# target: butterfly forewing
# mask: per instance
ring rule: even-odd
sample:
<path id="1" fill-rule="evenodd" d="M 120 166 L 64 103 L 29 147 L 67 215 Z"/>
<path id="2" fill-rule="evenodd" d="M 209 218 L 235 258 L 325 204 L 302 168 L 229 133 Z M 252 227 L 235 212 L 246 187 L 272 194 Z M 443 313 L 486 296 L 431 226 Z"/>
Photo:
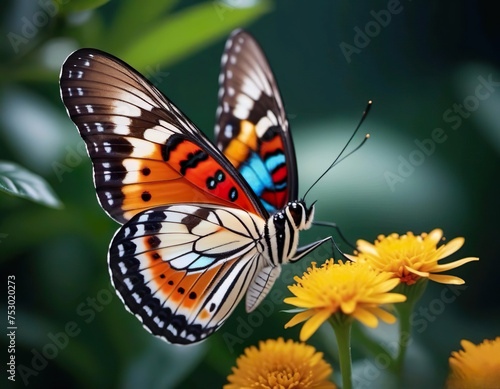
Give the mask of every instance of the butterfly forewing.
<path id="1" fill-rule="evenodd" d="M 272 213 L 284 207 L 289 201 L 296 200 L 298 193 L 297 170 L 293 145 L 288 124 L 276 82 L 265 57 L 257 42 L 247 33 L 238 29 L 228 39 L 222 59 L 220 79 L 219 105 L 215 130 L 218 147 L 245 178 L 268 211 Z"/>
<path id="2" fill-rule="evenodd" d="M 108 54 L 92 49 L 81 49 L 70 55 L 62 67 L 60 84 L 62 97 L 71 118 L 77 126 L 85 142 L 94 167 L 94 181 L 101 206 L 118 222 L 124 223 L 137 213 L 160 205 L 191 202 L 216 204 L 244 209 L 259 215 L 267 216 L 266 212 L 247 184 L 228 161 L 176 107 L 140 74 L 118 59 Z"/>
<path id="3" fill-rule="evenodd" d="M 109 264 L 113 283 L 128 309 L 139 318 L 150 332 L 170 342 L 183 344 L 200 341 L 217 329 L 226 319 L 240 301 L 252 280 L 264 264 L 259 249 L 260 232 L 264 227 L 264 220 L 259 217 L 238 209 L 200 204 L 179 204 L 146 211 L 136 215 L 117 232 L 110 247 Z"/>

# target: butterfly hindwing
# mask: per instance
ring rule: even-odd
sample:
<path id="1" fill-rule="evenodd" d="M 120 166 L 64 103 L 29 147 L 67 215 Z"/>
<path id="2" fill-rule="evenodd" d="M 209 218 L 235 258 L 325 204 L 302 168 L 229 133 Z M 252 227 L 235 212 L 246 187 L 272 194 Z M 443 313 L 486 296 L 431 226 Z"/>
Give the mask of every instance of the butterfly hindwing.
<path id="1" fill-rule="evenodd" d="M 257 242 L 265 221 L 259 217 L 239 209 L 199 204 L 178 204 L 145 211 L 136 215 L 117 232 L 110 246 L 109 265 L 114 286 L 130 311 L 137 316 L 150 332 L 173 343 L 193 343 L 203 339 L 217 329 L 234 309 L 263 265 Z"/>
<path id="2" fill-rule="evenodd" d="M 297 169 L 293 144 L 279 91 L 274 77 L 263 53 L 254 38 L 244 31 L 238 29 L 228 38 L 222 60 L 222 69 L 220 77 L 219 103 L 215 133 L 218 147 L 245 178 L 268 211 L 272 213 L 283 208 L 289 201 L 296 200 L 298 194 Z"/>
<path id="3" fill-rule="evenodd" d="M 77 126 L 85 142 L 94 167 L 94 180 L 98 197 L 102 207 L 113 218 L 122 224 L 138 212 L 162 205 L 188 202 L 216 204 L 241 208 L 259 215 L 268 214 L 246 183 L 227 160 L 190 121 L 160 92 L 136 71 L 120 60 L 106 53 L 93 49 L 81 49 L 70 55 L 62 67 L 60 83 L 62 97 L 71 118 Z"/>
<path id="4" fill-rule="evenodd" d="M 138 317 L 148 331 L 172 343 L 187 344 L 201 341 L 220 327 L 246 293 L 246 308 L 249 313 L 263 300 L 280 273 L 281 264 L 304 255 L 322 242 L 297 250 L 299 230 L 309 228 L 315 208 L 307 209 L 303 201 L 297 201 L 297 170 L 292 140 L 277 86 L 266 59 L 255 40 L 244 31 L 238 30 L 229 37 L 223 56 L 216 130 L 217 149 L 176 106 L 134 69 L 113 56 L 95 49 L 81 49 L 70 55 L 62 67 L 60 81 L 62 100 L 85 142 L 93 164 L 95 187 L 100 204 L 111 217 L 122 224 L 112 240 L 108 254 L 109 269 L 113 284 L 128 310 Z"/>

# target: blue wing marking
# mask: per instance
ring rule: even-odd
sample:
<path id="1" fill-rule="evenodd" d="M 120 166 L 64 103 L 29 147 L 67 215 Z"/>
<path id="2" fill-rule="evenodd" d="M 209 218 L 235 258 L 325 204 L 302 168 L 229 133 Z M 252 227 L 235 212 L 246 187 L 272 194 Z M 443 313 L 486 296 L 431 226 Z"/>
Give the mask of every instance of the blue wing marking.
<path id="1" fill-rule="evenodd" d="M 206 257 L 200 256 L 200 257 L 189 265 L 188 269 L 191 270 L 196 270 L 205 268 L 211 265 L 212 265 L 216 258 L 212 257 Z"/>
<path id="2" fill-rule="evenodd" d="M 255 193 L 260 199 L 266 210 L 272 213 L 278 211 L 275 207 L 260 197 L 265 190 L 272 191 L 280 191 L 285 189 L 287 185 L 286 181 L 278 183 L 274 182 L 271 175 L 273 171 L 286 163 L 285 156 L 283 153 L 279 153 L 268 156 L 264 162 L 257 153 L 251 152 L 248 159 L 239 166 L 239 171 Z"/>
<path id="3" fill-rule="evenodd" d="M 272 155 L 266 158 L 265 165 L 270 173 L 271 172 L 272 172 L 277 168 L 281 166 L 285 165 L 286 161 L 285 160 L 285 156 L 284 154 L 280 152 L 279 154 Z"/>
<path id="4" fill-rule="evenodd" d="M 273 183 L 272 178 L 269 171 L 264 163 L 256 153 L 252 152 L 250 155 L 250 158 L 241 165 L 239 170 L 242 175 L 251 187 L 257 196 L 261 195 L 265 189 L 273 188 Z"/>

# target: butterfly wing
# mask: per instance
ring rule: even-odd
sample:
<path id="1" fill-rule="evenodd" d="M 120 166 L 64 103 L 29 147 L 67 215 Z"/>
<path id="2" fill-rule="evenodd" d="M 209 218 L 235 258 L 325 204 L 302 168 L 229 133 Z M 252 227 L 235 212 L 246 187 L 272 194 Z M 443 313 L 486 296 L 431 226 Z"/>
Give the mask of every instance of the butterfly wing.
<path id="1" fill-rule="evenodd" d="M 172 343 L 188 344 L 202 340 L 220 327 L 242 298 L 250 283 L 264 266 L 258 246 L 265 222 L 263 218 L 240 209 L 200 204 L 178 204 L 145 211 L 136 215 L 118 230 L 111 244 L 109 254 L 109 266 L 113 284 L 130 312 L 136 315 L 148 331 Z"/>
<path id="2" fill-rule="evenodd" d="M 218 147 L 245 178 L 268 211 L 272 213 L 284 207 L 289 201 L 296 200 L 298 195 L 298 187 L 296 159 L 292 140 L 279 91 L 276 82 L 262 50 L 252 36 L 242 30 L 237 30 L 228 38 L 222 60 L 222 69 L 220 77 L 219 103 L 215 133 Z"/>
<path id="3" fill-rule="evenodd" d="M 266 218 L 267 213 L 246 182 L 229 162 L 176 106 L 135 70 L 117 58 L 95 49 L 81 49 L 70 55 L 62 67 L 60 81 L 62 99 L 71 118 L 78 128 L 93 162 L 94 181 L 99 201 L 105 211 L 118 222 L 124 223 L 139 212 L 162 205 L 191 202 L 216 204 L 243 209 Z"/>

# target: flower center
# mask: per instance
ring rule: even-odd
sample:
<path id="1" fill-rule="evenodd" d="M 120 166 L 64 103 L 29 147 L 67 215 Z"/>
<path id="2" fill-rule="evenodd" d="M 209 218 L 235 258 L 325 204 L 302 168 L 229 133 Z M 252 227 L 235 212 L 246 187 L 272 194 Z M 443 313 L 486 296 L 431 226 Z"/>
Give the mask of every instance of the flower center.
<path id="1" fill-rule="evenodd" d="M 417 275 L 408 271 L 404 266 L 400 266 L 398 270 L 398 271 L 395 272 L 395 276 L 399 278 L 401 283 L 405 283 L 408 285 L 412 285 L 416 283 L 420 277 Z"/>
<path id="2" fill-rule="evenodd" d="M 260 375 L 258 384 L 257 382 L 251 386 L 257 388 L 276 389 L 305 389 L 311 387 L 313 378 L 311 372 L 308 375 L 304 376 L 295 368 L 285 367 L 287 368 L 278 369 L 268 372 L 267 375 Z"/>

